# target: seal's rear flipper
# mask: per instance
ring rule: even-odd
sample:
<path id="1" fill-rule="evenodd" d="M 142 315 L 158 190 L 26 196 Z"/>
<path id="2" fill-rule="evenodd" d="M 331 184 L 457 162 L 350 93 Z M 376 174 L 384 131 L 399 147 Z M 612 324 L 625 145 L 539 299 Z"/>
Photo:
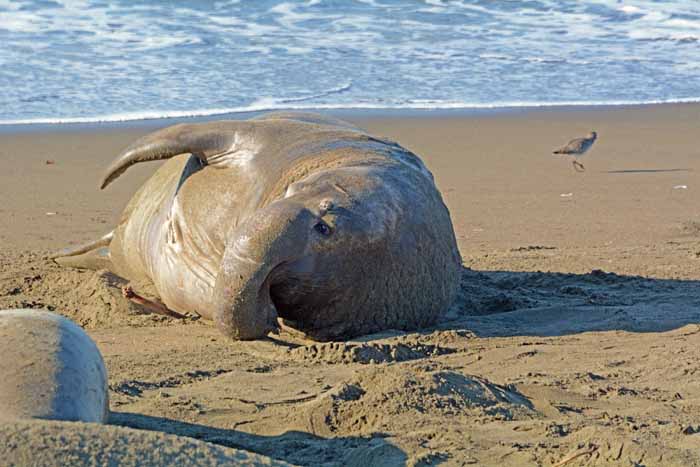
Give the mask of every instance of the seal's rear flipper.
<path id="1" fill-rule="evenodd" d="M 70 248 L 66 248 L 50 255 L 50 259 L 62 266 L 83 269 L 90 269 L 94 270 L 103 269 L 109 269 L 111 265 L 109 250 L 108 247 L 114 235 L 113 231 L 97 240 L 74 247 Z"/>
<path id="2" fill-rule="evenodd" d="M 62 266 L 71 268 L 97 270 L 105 269 L 110 270 L 111 268 L 111 261 L 109 255 L 109 249 L 106 247 L 102 247 L 84 254 L 72 256 L 66 256 L 55 258 L 53 258 L 54 262 Z"/>

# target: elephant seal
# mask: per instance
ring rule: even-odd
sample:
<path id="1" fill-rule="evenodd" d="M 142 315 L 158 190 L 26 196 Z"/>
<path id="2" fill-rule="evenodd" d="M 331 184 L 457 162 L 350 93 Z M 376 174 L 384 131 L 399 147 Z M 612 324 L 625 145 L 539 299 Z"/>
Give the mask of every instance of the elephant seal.
<path id="1" fill-rule="evenodd" d="M 231 448 L 198 440 L 193 438 L 146 429 L 138 429 L 102 424 L 92 424 L 29 420 L 15 420 L 0 423 L 0 464 L 4 467 L 55 467 L 59 466 L 82 467 L 217 467 L 224 466 L 247 467 L 292 467 L 290 463 L 238 448 Z"/>
<path id="2" fill-rule="evenodd" d="M 458 287 L 461 263 L 450 216 L 430 173 L 418 157 L 394 142 L 374 137 L 346 122 L 314 114 L 279 112 L 252 119 L 176 125 L 145 136 L 128 147 L 109 168 L 101 184 L 102 189 L 138 162 L 168 159 L 131 199 L 114 231 L 99 240 L 55 255 L 58 263 L 78 267 L 104 267 L 129 280 L 151 283 L 167 308 L 182 313 L 194 312 L 215 322 L 226 335 L 241 340 L 261 338 L 282 322 L 316 340 L 347 338 L 391 328 L 409 330 L 432 324 L 453 301 Z"/>
<path id="3" fill-rule="evenodd" d="M 52 313 L 28 309 L 0 311 L 0 408 L 0 420 L 42 419 L 104 423 L 108 414 L 107 374 L 101 354 L 92 340 L 78 325 L 67 319 Z"/>

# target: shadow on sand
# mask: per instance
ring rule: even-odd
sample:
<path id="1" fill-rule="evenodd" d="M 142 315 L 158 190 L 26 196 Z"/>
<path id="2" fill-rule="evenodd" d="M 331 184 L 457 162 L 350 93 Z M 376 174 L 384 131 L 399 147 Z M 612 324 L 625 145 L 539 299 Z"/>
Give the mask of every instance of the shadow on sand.
<path id="1" fill-rule="evenodd" d="M 379 433 L 369 437 L 344 437 L 326 438 L 299 431 L 292 431 L 276 436 L 267 436 L 251 434 L 231 429 L 226 429 L 196 424 L 165 418 L 125 412 L 111 412 L 109 424 L 137 429 L 162 432 L 175 435 L 193 438 L 218 445 L 249 451 L 298 465 L 336 465 L 365 467 L 370 465 L 397 466 L 406 466 L 407 456 L 401 449 L 385 441 L 384 437 Z M 313 464 L 308 463 L 313 458 Z"/>
<path id="2" fill-rule="evenodd" d="M 662 332 L 700 322 L 700 281 L 656 279 L 636 276 L 624 276 L 597 270 L 584 274 L 540 272 L 479 271 L 463 268 L 460 293 L 456 304 L 443 322 L 439 324 L 438 329 L 468 329 L 480 337 L 517 336 L 533 335 L 542 336 L 557 336 L 592 331 Z"/>
<path id="3" fill-rule="evenodd" d="M 691 172 L 693 169 L 683 168 L 674 168 L 672 169 L 636 169 L 614 170 L 607 171 L 604 173 L 615 174 L 620 174 L 641 173 L 654 173 L 677 172 Z"/>

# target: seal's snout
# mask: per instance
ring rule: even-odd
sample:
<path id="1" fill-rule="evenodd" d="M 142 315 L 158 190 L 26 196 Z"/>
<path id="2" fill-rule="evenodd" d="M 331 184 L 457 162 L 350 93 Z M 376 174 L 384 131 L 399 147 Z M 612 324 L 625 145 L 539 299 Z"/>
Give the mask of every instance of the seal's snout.
<path id="1" fill-rule="evenodd" d="M 220 329 L 234 339 L 245 340 L 261 338 L 275 328 L 278 315 L 277 309 L 271 294 L 271 285 L 279 281 L 283 265 L 297 256 L 309 233 L 309 227 L 312 223 L 313 215 L 301 205 L 293 202 L 278 202 L 271 205 L 264 211 L 244 222 L 237 230 L 226 248 L 216 283 L 214 292 L 216 301 L 214 319 Z"/>

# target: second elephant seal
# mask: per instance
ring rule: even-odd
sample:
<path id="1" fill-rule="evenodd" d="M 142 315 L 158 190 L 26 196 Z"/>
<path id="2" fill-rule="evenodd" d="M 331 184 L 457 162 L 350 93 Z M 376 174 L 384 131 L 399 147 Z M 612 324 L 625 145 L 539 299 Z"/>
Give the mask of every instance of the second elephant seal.
<path id="1" fill-rule="evenodd" d="M 67 319 L 49 312 L 28 309 L 0 310 L 0 395 L 0 420 L 25 419 L 44 419 L 104 423 L 108 414 L 108 389 L 107 374 L 101 354 L 92 340 L 78 325 Z"/>

